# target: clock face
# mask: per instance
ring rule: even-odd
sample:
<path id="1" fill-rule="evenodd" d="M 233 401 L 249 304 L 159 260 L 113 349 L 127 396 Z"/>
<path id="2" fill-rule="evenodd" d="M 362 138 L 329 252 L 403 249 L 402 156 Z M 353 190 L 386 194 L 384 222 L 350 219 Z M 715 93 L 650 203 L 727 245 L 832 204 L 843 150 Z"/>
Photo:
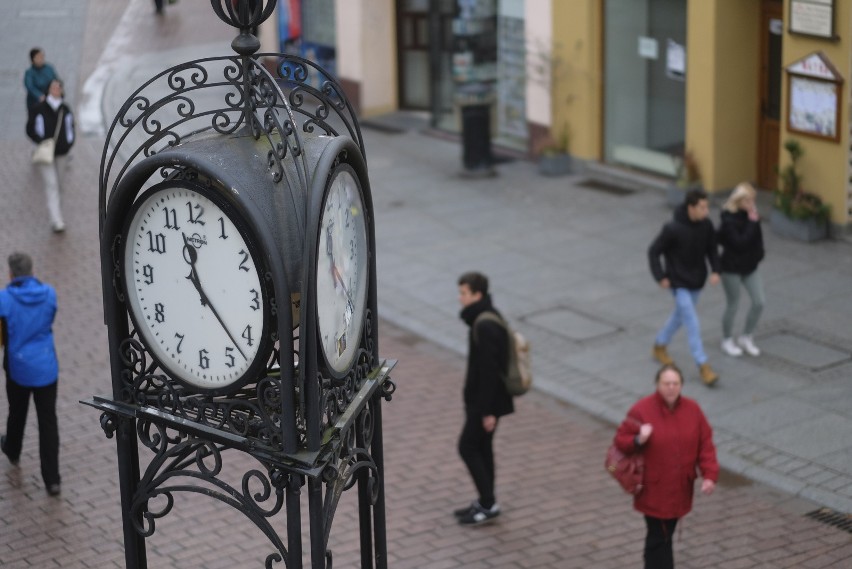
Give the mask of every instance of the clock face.
<path id="1" fill-rule="evenodd" d="M 367 277 L 369 262 L 365 213 L 359 184 L 354 173 L 348 165 L 338 166 L 327 190 L 320 221 L 316 268 L 317 315 L 321 349 L 331 371 L 341 375 L 348 371 L 357 352 L 362 333 L 367 292 Z"/>
<path id="2" fill-rule="evenodd" d="M 248 380 L 265 362 L 270 342 L 267 332 L 270 318 L 266 293 L 252 249 L 232 217 L 198 187 L 185 182 L 162 184 L 151 189 L 138 199 L 125 234 L 123 262 L 128 305 L 132 319 L 147 348 L 162 367 L 174 377 L 196 388 L 213 391 L 222 390 Z"/>

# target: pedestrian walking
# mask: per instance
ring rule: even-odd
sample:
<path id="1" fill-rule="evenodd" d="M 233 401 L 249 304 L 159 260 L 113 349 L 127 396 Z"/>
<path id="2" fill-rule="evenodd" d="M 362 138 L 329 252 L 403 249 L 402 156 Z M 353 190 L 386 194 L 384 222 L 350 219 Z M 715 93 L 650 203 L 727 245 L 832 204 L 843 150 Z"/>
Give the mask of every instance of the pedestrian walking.
<path id="1" fill-rule="evenodd" d="M 49 87 L 52 81 L 58 77 L 52 65 L 46 63 L 44 50 L 38 47 L 34 47 L 30 51 L 31 66 L 24 72 L 24 85 L 26 89 L 26 103 L 29 114 L 36 105 L 44 101 L 47 95 Z"/>
<path id="2" fill-rule="evenodd" d="M 679 369 L 673 365 L 664 365 L 657 373 L 655 378 L 656 390 L 633 405 L 617 431 L 614 443 L 625 454 L 640 452 L 644 455 L 644 484 L 640 493 L 634 497 L 634 508 L 644 515 L 647 530 L 644 548 L 644 569 L 674 569 L 672 541 L 677 521 L 691 511 L 694 491 L 694 483 L 699 472 L 702 478 L 701 491 L 708 496 L 714 492 L 719 470 L 711 428 L 697 402 L 682 395 L 683 377 Z"/>
<path id="3" fill-rule="evenodd" d="M 59 438 L 56 408 L 58 369 L 52 326 L 57 308 L 57 298 L 53 287 L 33 277 L 31 257 L 23 253 L 13 253 L 8 259 L 11 281 L 8 286 L 0 291 L 0 314 L 5 330 L 3 366 L 6 376 L 6 391 L 8 402 L 7 432 L 0 437 L 0 449 L 13 465 L 18 465 L 21 452 L 30 396 L 35 403 L 39 433 L 39 450 L 42 476 L 47 493 L 53 496 L 60 494 L 59 451 Z"/>
<path id="4" fill-rule="evenodd" d="M 760 351 L 754 343 L 753 335 L 764 306 L 765 298 L 761 276 L 758 267 L 765 255 L 759 214 L 755 203 L 756 191 L 750 183 L 741 183 L 736 187 L 723 207 L 718 234 L 718 240 L 723 249 L 720 257 L 721 277 L 726 300 L 726 305 L 722 320 L 723 336 L 721 347 L 726 354 L 736 357 L 742 355 L 743 351 L 753 356 L 758 356 Z M 733 335 L 734 321 L 739 303 L 741 287 L 745 288 L 751 300 L 751 305 L 747 314 L 742 334 L 735 341 Z"/>
<path id="5" fill-rule="evenodd" d="M 495 496 L 495 462 L 493 450 L 493 440 L 498 424 L 499 418 L 514 411 L 513 401 L 503 381 L 508 365 L 509 338 L 506 329 L 492 318 L 482 316 L 486 313 L 499 314 L 494 307 L 488 291 L 489 282 L 486 276 L 478 272 L 467 272 L 458 279 L 459 298 L 462 308 L 460 316 L 469 327 L 468 358 L 463 393 L 465 420 L 458 444 L 459 453 L 470 474 L 478 494 L 478 499 L 471 502 L 469 506 L 456 510 L 454 514 L 461 525 L 477 525 L 493 521 L 501 512 Z"/>
<path id="6" fill-rule="evenodd" d="M 653 276 L 660 286 L 671 291 L 675 304 L 673 312 L 656 337 L 652 353 L 653 357 L 663 364 L 672 364 L 673 360 L 667 352 L 667 347 L 674 335 L 681 326 L 685 327 L 692 356 L 699 369 L 700 376 L 705 385 L 713 385 L 718 379 L 718 374 L 711 368 L 704 350 L 696 308 L 700 293 L 707 279 L 707 263 L 711 269 L 709 282 L 714 285 L 719 282 L 719 263 L 715 231 L 712 223 L 708 218 L 709 210 L 707 194 L 701 190 L 690 190 L 686 195 L 685 203 L 675 209 L 673 220 L 664 225 L 661 232 L 652 243 L 648 251 L 650 267 Z"/>
<path id="7" fill-rule="evenodd" d="M 55 141 L 54 160 L 50 164 L 40 163 L 35 165 L 42 179 L 51 225 L 54 232 L 63 232 L 65 228 L 61 208 L 60 179 L 64 177 L 67 166 L 67 155 L 75 140 L 74 117 L 70 107 L 64 103 L 62 82 L 55 78 L 50 84 L 46 99 L 34 107 L 27 125 L 27 134 L 37 144 L 52 137 Z"/>

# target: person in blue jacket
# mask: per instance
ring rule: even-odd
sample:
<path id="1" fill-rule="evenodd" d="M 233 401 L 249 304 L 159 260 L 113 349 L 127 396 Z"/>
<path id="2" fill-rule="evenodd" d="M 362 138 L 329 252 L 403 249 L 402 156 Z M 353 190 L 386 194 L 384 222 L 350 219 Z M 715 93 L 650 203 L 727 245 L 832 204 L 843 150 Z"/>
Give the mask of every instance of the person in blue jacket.
<path id="1" fill-rule="evenodd" d="M 31 67 L 25 71 L 24 78 L 24 83 L 26 90 L 26 102 L 28 111 L 32 111 L 35 106 L 46 99 L 48 88 L 53 80 L 58 78 L 57 74 L 52 66 L 45 62 L 45 53 L 40 47 L 35 47 L 30 50 Z"/>
<path id="2" fill-rule="evenodd" d="M 8 286 L 0 291 L 0 318 L 3 322 L 5 344 L 3 365 L 6 376 L 6 390 L 9 408 L 6 434 L 0 436 L 0 449 L 14 466 L 19 463 L 30 397 L 34 400 L 38 420 L 41 472 L 47 493 L 54 497 L 60 493 L 59 454 L 59 437 L 56 410 L 58 375 L 58 364 L 52 330 L 52 326 L 57 308 L 57 298 L 53 287 L 40 281 L 33 276 L 31 259 L 27 254 L 15 252 L 8 259 L 11 281 Z"/>

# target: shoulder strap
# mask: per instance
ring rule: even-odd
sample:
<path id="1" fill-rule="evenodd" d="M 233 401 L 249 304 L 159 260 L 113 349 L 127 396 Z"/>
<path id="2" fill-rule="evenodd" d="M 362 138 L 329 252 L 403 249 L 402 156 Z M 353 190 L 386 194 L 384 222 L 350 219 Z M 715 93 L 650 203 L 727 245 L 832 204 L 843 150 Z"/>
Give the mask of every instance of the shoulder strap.
<path id="1" fill-rule="evenodd" d="M 53 137 L 54 142 L 56 142 L 58 138 L 64 118 L 64 112 L 60 107 L 56 128 Z"/>
<path id="2" fill-rule="evenodd" d="M 487 320 L 495 322 L 505 329 L 508 330 L 507 324 L 505 322 L 499 315 L 492 311 L 484 311 L 477 316 L 473 323 L 472 328 L 473 338 L 474 342 L 478 342 L 477 333 L 477 324 L 481 321 Z"/>

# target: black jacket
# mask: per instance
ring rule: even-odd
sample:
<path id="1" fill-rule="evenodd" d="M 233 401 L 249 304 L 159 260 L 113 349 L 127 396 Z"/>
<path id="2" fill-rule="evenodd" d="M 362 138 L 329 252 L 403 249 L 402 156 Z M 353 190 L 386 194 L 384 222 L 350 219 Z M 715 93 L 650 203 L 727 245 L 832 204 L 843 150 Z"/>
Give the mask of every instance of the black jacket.
<path id="1" fill-rule="evenodd" d="M 490 295 L 485 295 L 483 299 L 462 309 L 460 316 L 470 328 L 469 335 L 469 354 L 463 394 L 466 413 L 483 416 L 493 415 L 499 417 L 514 412 L 512 396 L 507 392 L 503 379 L 508 365 L 509 340 L 505 329 L 493 320 L 481 320 L 476 323 L 476 338 L 474 339 L 473 326 L 477 316 L 486 311 L 497 312 L 492 306 Z"/>
<path id="2" fill-rule="evenodd" d="M 764 249 L 761 226 L 760 222 L 750 220 L 746 211 L 741 210 L 734 213 L 724 210 L 721 215 L 721 221 L 718 233 L 718 240 L 723 249 L 720 259 L 721 271 L 743 275 L 751 274 L 757 267 L 759 263 L 764 257 Z"/>
<path id="3" fill-rule="evenodd" d="M 57 122 L 60 112 L 62 112 L 62 124 L 55 144 L 55 156 L 62 156 L 68 153 L 75 140 L 74 116 L 71 110 L 65 103 L 61 104 L 57 110 L 53 109 L 46 100 L 35 106 L 31 111 L 26 128 L 27 136 L 37 144 L 46 139 L 52 138 L 56 132 Z"/>
<path id="4" fill-rule="evenodd" d="M 668 278 L 672 288 L 700 289 L 704 286 L 707 276 L 707 262 L 709 262 L 712 272 L 719 272 L 719 263 L 715 232 L 712 222 L 708 219 L 694 222 L 688 218 L 687 205 L 683 204 L 674 211 L 674 220 L 664 225 L 661 232 L 649 247 L 648 254 L 651 271 L 655 280 L 659 282 L 664 278 Z M 661 262 L 661 256 L 665 261 L 665 266 Z"/>

